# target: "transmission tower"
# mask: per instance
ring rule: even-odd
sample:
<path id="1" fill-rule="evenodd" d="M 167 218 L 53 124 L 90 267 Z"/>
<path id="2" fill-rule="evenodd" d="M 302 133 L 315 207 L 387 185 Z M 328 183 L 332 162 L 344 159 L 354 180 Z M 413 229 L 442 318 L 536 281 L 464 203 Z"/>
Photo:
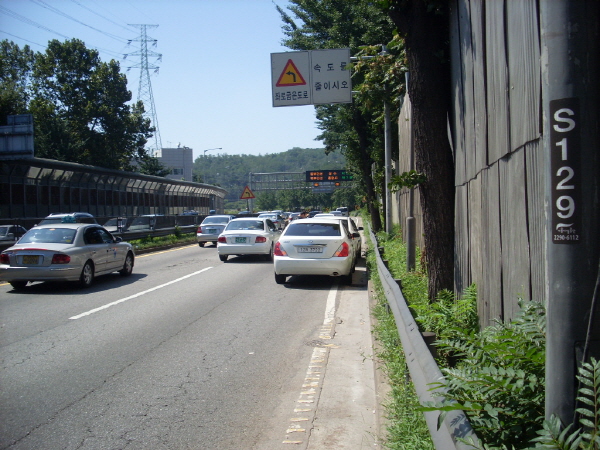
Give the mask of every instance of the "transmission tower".
<path id="1" fill-rule="evenodd" d="M 144 117 L 149 118 L 155 129 L 154 136 L 154 143 L 149 146 L 150 153 L 154 156 L 161 156 L 162 143 L 157 118 L 150 78 L 150 69 L 157 73 L 159 68 L 156 64 L 149 63 L 148 58 L 156 58 L 159 63 L 162 59 L 162 54 L 157 53 L 148 49 L 148 43 L 156 48 L 157 40 L 152 38 L 147 35 L 147 28 L 157 28 L 159 25 L 136 24 L 129 24 L 129 26 L 140 28 L 140 34 L 138 38 L 129 40 L 129 44 L 132 42 L 140 42 L 140 48 L 138 51 L 124 55 L 125 57 L 130 56 L 140 56 L 140 63 L 126 68 L 129 70 L 133 68 L 139 68 L 140 72 L 138 92 L 137 100 L 143 102 L 145 111 Z"/>

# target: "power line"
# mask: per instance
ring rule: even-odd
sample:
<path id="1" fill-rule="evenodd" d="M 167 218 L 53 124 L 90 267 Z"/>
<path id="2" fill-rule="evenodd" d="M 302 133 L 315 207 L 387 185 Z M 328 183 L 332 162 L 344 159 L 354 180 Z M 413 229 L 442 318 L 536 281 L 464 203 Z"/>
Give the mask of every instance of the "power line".
<path id="1" fill-rule="evenodd" d="M 85 23 L 71 16 L 48 4 L 42 0 L 29 0 L 32 2 L 61 16 L 80 24 L 113 39 L 123 42 L 127 40 L 126 39 L 101 30 Z"/>
<path id="2" fill-rule="evenodd" d="M 46 46 L 26 39 L 8 32 L 1 30 L 0 29 L 0 33 L 3 33 L 26 42 L 45 48 Z"/>
<path id="3" fill-rule="evenodd" d="M 106 17 L 99 13 L 84 5 L 80 2 L 77 0 L 70 0 L 74 3 L 94 14 L 113 24 L 118 26 L 124 29 L 129 32 L 131 31 L 130 29 L 125 26 L 114 21 L 113 20 Z"/>
<path id="4" fill-rule="evenodd" d="M 66 39 L 70 39 L 69 37 L 55 31 L 28 18 L 17 13 L 1 5 L 0 6 L 0 11 L 9 16 L 27 24 L 52 33 L 62 37 Z"/>

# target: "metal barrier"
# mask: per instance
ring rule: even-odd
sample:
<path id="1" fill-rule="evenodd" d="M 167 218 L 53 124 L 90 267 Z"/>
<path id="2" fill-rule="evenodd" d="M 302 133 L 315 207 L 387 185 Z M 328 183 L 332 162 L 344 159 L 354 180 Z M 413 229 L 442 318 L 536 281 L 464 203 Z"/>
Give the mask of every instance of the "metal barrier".
<path id="1" fill-rule="evenodd" d="M 420 402 L 434 401 L 429 385 L 440 380 L 443 376 L 426 344 L 418 327 L 409 309 L 406 301 L 398 284 L 389 271 L 378 251 L 376 238 L 369 225 L 370 238 L 374 246 L 378 271 L 387 301 L 393 313 L 397 326 L 410 375 Z M 439 429 L 438 424 L 439 411 L 424 412 L 424 415 L 436 450 L 473 450 L 473 446 L 457 441 L 458 438 L 469 439 L 479 442 L 464 412 L 460 411 L 449 411 Z"/>

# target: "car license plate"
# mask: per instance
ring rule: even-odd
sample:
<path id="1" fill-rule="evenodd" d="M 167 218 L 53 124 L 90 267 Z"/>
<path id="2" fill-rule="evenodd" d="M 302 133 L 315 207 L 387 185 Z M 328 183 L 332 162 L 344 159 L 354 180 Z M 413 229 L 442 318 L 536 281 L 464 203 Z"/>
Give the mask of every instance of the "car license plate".
<path id="1" fill-rule="evenodd" d="M 307 247 L 298 247 L 298 252 L 301 253 L 322 253 L 323 251 L 323 247 L 311 247 L 305 246 Z"/>
<path id="2" fill-rule="evenodd" d="M 235 243 L 246 243 L 246 239 L 248 238 L 245 237 L 236 237 L 235 239 Z"/>
<path id="3" fill-rule="evenodd" d="M 22 260 L 23 262 L 23 264 L 32 265 L 37 265 L 39 257 L 36 255 L 24 255 Z"/>
<path id="4" fill-rule="evenodd" d="M 210 234 L 216 234 L 217 232 L 217 230 L 213 228 L 209 229 L 207 229 L 207 233 Z"/>

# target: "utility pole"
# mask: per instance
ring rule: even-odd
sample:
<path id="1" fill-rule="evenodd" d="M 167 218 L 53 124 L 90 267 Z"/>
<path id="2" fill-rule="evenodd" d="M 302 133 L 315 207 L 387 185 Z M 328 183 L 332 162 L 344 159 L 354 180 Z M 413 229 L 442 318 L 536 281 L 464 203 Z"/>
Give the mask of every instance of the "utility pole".
<path id="1" fill-rule="evenodd" d="M 542 98 L 546 188 L 547 324 L 546 365 L 546 417 L 557 415 L 565 425 L 576 422 L 577 369 L 592 356 L 600 360 L 600 328 L 598 324 L 598 291 L 600 248 L 600 158 L 599 147 L 600 57 L 599 23 L 600 3 L 574 0 L 545 0 L 540 3 L 542 63 Z"/>
<path id="2" fill-rule="evenodd" d="M 140 63 L 129 67 L 128 70 L 132 68 L 140 68 L 140 74 L 137 100 L 143 102 L 145 110 L 144 117 L 149 118 L 155 129 L 154 136 L 154 142 L 150 148 L 152 156 L 161 156 L 162 145 L 153 95 L 152 90 L 149 72 L 151 68 L 155 73 L 158 73 L 159 67 L 148 62 L 148 57 L 156 57 L 158 62 L 162 60 L 162 54 L 148 50 L 148 42 L 155 46 L 157 45 L 157 40 L 148 36 L 147 31 L 148 28 L 157 28 L 159 25 L 135 24 L 127 24 L 130 26 L 140 28 L 140 36 L 135 39 L 129 40 L 128 45 L 132 42 L 140 42 L 140 50 L 132 53 L 126 54 L 123 56 L 140 56 Z"/>

